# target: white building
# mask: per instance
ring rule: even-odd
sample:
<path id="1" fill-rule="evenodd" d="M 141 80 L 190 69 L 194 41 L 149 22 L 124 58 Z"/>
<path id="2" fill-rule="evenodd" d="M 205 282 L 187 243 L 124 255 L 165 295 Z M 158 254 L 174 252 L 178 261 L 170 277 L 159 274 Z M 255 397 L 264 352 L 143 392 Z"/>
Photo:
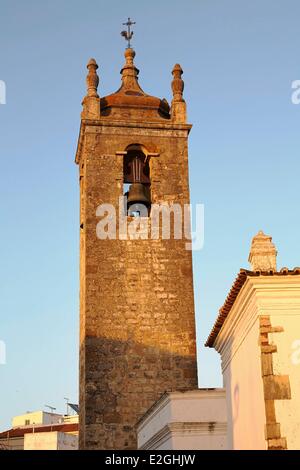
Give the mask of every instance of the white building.
<path id="1" fill-rule="evenodd" d="M 41 411 L 27 413 L 13 418 L 12 423 L 12 428 L 6 431 L 0 433 L 0 448 L 8 450 L 78 450 L 78 415 L 66 415 L 50 413 Z"/>
<path id="2" fill-rule="evenodd" d="M 224 389 L 201 389 L 190 391 L 165 393 L 158 402 L 155 403 L 141 419 L 138 424 L 138 449 L 144 449 L 158 450 L 195 449 L 227 449 L 227 444 L 226 405 Z"/>
<path id="3" fill-rule="evenodd" d="M 290 270 L 286 268 L 277 271 L 276 260 L 277 252 L 271 238 L 260 231 L 253 239 L 249 259 L 252 271 L 241 269 L 221 309 L 205 346 L 217 349 L 221 356 L 224 390 L 197 390 L 183 393 L 171 393 L 164 396 L 144 415 L 138 424 L 138 438 L 139 448 L 152 449 L 282 449 L 300 449 L 300 267 Z"/>
<path id="4" fill-rule="evenodd" d="M 38 424 L 42 424 L 44 425 L 51 424 L 60 423 L 64 421 L 64 416 L 61 414 L 52 413 L 43 411 L 36 411 L 34 412 L 28 412 L 24 414 L 13 417 L 12 422 L 12 427 L 17 428 L 25 426 L 30 426 Z"/>
<path id="5" fill-rule="evenodd" d="M 207 342 L 207 346 L 215 348 L 221 355 L 223 379 L 226 392 L 228 423 L 228 446 L 233 449 L 300 449 L 300 339 L 300 267 L 289 271 L 286 267 L 277 272 L 276 259 L 277 252 L 271 238 L 260 231 L 253 239 L 249 259 L 252 269 L 240 271 L 222 308 Z"/>

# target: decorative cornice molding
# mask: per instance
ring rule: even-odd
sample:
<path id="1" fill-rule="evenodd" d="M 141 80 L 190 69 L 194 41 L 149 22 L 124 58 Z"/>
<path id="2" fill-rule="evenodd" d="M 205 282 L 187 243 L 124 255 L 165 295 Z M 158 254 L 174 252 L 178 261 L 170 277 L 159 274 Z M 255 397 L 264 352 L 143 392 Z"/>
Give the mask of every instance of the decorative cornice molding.
<path id="1" fill-rule="evenodd" d="M 227 435 L 227 423 L 221 422 L 175 422 L 166 425 L 141 446 L 138 450 L 154 450 L 158 448 L 162 445 L 174 435 L 183 437 L 187 433 L 195 435 Z"/>
<path id="2" fill-rule="evenodd" d="M 135 121 L 113 120 L 106 120 L 105 117 L 101 117 L 101 119 L 95 119 L 97 120 L 89 119 L 81 119 L 82 124 L 89 126 L 111 127 L 146 128 L 160 129 L 179 130 L 183 130 L 188 131 L 192 128 L 192 124 L 176 123 L 172 121 L 164 123 L 158 122 L 145 122 Z"/>
<path id="3" fill-rule="evenodd" d="M 85 135 L 90 134 L 100 134 L 107 135 L 111 134 L 118 135 L 124 135 L 129 134 L 133 136 L 141 136 L 166 137 L 187 138 L 192 126 L 191 124 L 169 123 L 163 123 L 165 124 L 151 122 L 143 123 L 139 122 L 113 121 L 107 121 L 102 118 L 98 120 L 82 119 L 81 121 L 75 161 L 78 164 L 81 158 Z"/>
<path id="4" fill-rule="evenodd" d="M 294 314 L 299 315 L 300 307 L 300 276 L 291 275 L 289 276 L 269 276 L 247 277 L 232 306 L 214 342 L 214 348 L 222 355 L 222 371 L 225 371 L 229 363 L 240 348 L 248 333 L 258 320 L 259 315 L 264 314 L 269 311 L 274 315 L 285 312 L 290 315 Z M 293 297 L 294 303 L 289 302 L 293 292 Z M 288 298 L 289 300 L 288 306 L 285 305 Z"/>
<path id="5" fill-rule="evenodd" d="M 235 355 L 253 326 L 257 318 L 257 309 L 255 300 L 255 291 L 250 281 L 247 280 L 227 318 L 226 319 L 215 341 L 214 348 L 221 354 L 222 360 L 222 372 L 224 372 L 230 361 Z"/>
<path id="6" fill-rule="evenodd" d="M 192 399 L 193 400 L 199 400 L 201 396 L 201 398 L 205 398 L 224 399 L 226 395 L 226 392 L 224 388 L 208 388 L 204 389 L 200 389 L 184 391 L 166 392 L 161 396 L 159 400 L 155 402 L 139 420 L 138 419 L 137 426 L 138 432 L 139 432 L 148 425 L 151 420 L 156 416 L 168 405 L 175 401 L 182 400 Z"/>
<path id="7" fill-rule="evenodd" d="M 222 307 L 221 307 L 217 318 L 205 345 L 208 347 L 214 347 L 217 339 L 231 311 L 234 307 L 243 290 L 244 285 L 248 279 L 252 279 L 257 290 L 261 290 L 262 285 L 270 289 L 278 289 L 278 285 L 282 285 L 286 291 L 286 282 L 288 281 L 291 289 L 291 285 L 300 283 L 300 268 L 297 267 L 292 270 L 283 267 L 279 272 L 267 271 L 269 272 L 254 272 L 243 269 L 241 269 Z M 275 283 L 277 287 L 274 287 Z"/>

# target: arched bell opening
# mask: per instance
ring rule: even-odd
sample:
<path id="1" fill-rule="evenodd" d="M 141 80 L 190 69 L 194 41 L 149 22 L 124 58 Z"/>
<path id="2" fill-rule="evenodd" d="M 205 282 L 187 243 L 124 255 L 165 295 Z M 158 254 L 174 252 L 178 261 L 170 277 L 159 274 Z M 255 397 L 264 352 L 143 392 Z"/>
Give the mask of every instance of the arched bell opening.
<path id="1" fill-rule="evenodd" d="M 127 215 L 132 216 L 148 217 L 151 205 L 151 182 L 150 175 L 149 158 L 143 150 L 141 146 L 134 145 L 129 147 L 123 161 L 123 172 L 124 194 L 127 198 Z"/>

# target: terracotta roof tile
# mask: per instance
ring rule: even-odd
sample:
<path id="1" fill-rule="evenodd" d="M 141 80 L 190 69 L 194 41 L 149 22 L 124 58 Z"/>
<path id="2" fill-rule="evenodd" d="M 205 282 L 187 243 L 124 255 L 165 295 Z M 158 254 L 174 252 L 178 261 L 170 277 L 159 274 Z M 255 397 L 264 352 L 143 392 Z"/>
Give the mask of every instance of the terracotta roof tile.
<path id="1" fill-rule="evenodd" d="M 241 269 L 233 284 L 231 289 L 222 307 L 220 308 L 219 313 L 214 325 L 208 338 L 205 344 L 206 347 L 213 347 L 216 339 L 235 301 L 245 282 L 248 277 L 261 276 L 273 276 L 296 275 L 300 275 L 300 267 L 297 267 L 290 271 L 288 268 L 282 268 L 279 272 L 271 270 L 266 272 L 256 271 L 256 272 L 247 270 L 245 269 Z"/>
<path id="2" fill-rule="evenodd" d="M 16 437 L 23 437 L 25 433 L 42 432 L 50 432 L 54 431 L 65 432 L 74 432 L 78 431 L 78 423 L 70 423 L 66 424 L 62 423 L 60 424 L 44 425 L 40 425 L 30 426 L 19 428 L 14 428 L 0 433 L 0 439 L 4 439 Z"/>

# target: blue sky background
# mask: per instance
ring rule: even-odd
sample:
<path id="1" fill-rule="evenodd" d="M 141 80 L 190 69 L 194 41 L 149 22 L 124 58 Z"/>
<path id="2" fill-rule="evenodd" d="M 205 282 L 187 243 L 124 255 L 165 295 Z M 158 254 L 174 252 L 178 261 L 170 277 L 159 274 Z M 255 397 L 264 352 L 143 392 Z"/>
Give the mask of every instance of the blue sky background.
<path id="1" fill-rule="evenodd" d="M 300 265 L 299 246 L 299 145 L 300 107 L 291 103 L 291 82 L 300 78 L 299 35 L 300 4 L 298 0 L 198 0 L 138 1 L 68 0 L 36 1 L 0 0 L 0 77 L 7 85 L 7 105 L 0 105 L 1 206 L 0 339 L 7 343 L 7 365 L 0 365 L 0 430 L 9 425 L 12 416 L 50 404 L 64 412 L 64 396 L 77 402 L 78 364 L 78 190 L 77 168 L 74 162 L 80 119 L 81 101 L 85 93 L 86 62 L 94 56 L 99 64 L 100 84 L 99 91 L 102 96 L 118 89 L 125 43 L 120 34 L 123 22 L 130 15 L 136 22 L 134 44 L 142 88 L 149 93 L 170 100 L 171 69 L 177 61 L 183 66 L 189 120 L 193 125 L 189 145 L 191 194 L 192 203 L 205 203 L 205 249 L 194 254 L 195 297 L 198 328 L 200 386 L 221 386 L 221 378 L 218 355 L 202 346 L 240 266 L 246 267 L 251 238 L 260 229 L 272 235 L 279 251 L 279 267 Z"/>

